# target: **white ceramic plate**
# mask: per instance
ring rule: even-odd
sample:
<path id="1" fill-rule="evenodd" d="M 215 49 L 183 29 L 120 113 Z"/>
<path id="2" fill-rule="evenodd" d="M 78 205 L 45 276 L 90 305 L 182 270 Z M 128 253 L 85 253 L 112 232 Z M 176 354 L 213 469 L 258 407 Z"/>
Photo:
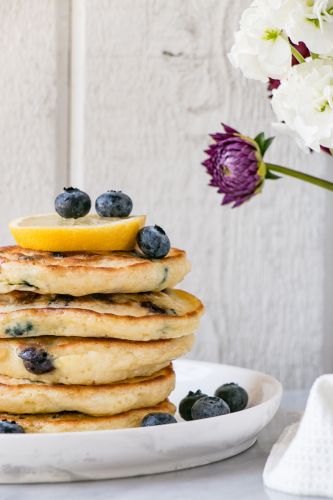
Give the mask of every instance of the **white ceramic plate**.
<path id="1" fill-rule="evenodd" d="M 0 435 L 0 483 L 56 482 L 125 477 L 171 471 L 203 465 L 230 457 L 247 449 L 254 443 L 259 432 L 271 421 L 279 406 L 282 394 L 282 386 L 276 379 L 262 373 L 236 367 L 196 361 L 179 360 L 174 363 L 177 377 L 177 387 L 170 399 L 176 404 L 190 391 L 199 389 L 211 395 L 219 385 L 229 382 L 236 382 L 248 390 L 249 396 L 249 406 L 246 410 L 236 413 L 208 419 L 154 427 L 91 432 L 50 434 Z"/>

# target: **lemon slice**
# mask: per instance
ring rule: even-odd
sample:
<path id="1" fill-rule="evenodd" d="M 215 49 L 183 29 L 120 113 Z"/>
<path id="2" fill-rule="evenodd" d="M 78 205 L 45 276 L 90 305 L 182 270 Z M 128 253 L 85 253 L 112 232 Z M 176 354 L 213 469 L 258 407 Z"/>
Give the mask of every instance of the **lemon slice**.
<path id="1" fill-rule="evenodd" d="M 64 219 L 56 214 L 42 214 L 16 219 L 9 224 L 9 228 L 17 244 L 28 249 L 58 252 L 75 251 L 113 251 L 122 250 L 126 251 L 133 250 L 135 246 L 137 233 L 145 225 L 145 216 L 133 216 L 125 218 L 106 218 L 93 214 L 77 219 Z"/>

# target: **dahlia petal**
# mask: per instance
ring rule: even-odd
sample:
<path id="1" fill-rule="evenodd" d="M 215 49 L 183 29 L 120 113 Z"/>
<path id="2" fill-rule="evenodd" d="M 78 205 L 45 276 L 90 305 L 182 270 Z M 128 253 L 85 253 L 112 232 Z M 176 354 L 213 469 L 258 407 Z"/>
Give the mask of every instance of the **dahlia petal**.
<path id="1" fill-rule="evenodd" d="M 222 200 L 221 204 L 224 205 L 228 205 L 226 204 L 233 203 L 235 201 L 233 197 L 234 196 L 228 195 L 230 194 L 226 194 Z"/>
<path id="2" fill-rule="evenodd" d="M 232 134 L 238 134 L 239 132 L 231 127 L 227 125 L 222 122 L 221 124 L 226 132 Z"/>

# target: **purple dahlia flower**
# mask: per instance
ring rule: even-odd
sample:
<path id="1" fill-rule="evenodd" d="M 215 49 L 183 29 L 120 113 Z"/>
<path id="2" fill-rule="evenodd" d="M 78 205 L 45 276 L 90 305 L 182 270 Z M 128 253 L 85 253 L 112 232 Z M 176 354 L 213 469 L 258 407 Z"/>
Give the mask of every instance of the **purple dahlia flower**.
<path id="1" fill-rule="evenodd" d="M 224 132 L 211 135 L 215 142 L 204 152 L 209 156 L 203 163 L 211 177 L 210 185 L 218 188 L 218 192 L 224 195 L 222 205 L 233 203 L 233 207 L 239 206 L 260 192 L 267 172 L 263 157 L 266 150 L 272 141 L 272 139 L 265 139 L 262 133 L 254 140 L 248 137 L 242 135 L 230 127 L 223 125 Z"/>

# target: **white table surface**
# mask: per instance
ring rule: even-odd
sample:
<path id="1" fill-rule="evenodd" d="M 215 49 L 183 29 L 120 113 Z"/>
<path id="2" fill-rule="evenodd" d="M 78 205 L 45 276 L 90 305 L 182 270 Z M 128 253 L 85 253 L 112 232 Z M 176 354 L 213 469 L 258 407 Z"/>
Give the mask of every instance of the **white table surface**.
<path id="1" fill-rule="evenodd" d="M 91 500 L 152 500 L 246 500 L 295 500 L 302 497 L 286 495 L 267 490 L 263 487 L 261 475 L 269 450 L 285 426 L 297 420 L 299 416 L 299 411 L 304 409 L 306 397 L 306 392 L 287 392 L 284 397 L 280 411 L 269 426 L 260 435 L 258 441 L 251 449 L 236 457 L 210 465 L 188 470 L 151 476 L 93 482 L 29 485 L 0 485 L 0 500 Z"/>

